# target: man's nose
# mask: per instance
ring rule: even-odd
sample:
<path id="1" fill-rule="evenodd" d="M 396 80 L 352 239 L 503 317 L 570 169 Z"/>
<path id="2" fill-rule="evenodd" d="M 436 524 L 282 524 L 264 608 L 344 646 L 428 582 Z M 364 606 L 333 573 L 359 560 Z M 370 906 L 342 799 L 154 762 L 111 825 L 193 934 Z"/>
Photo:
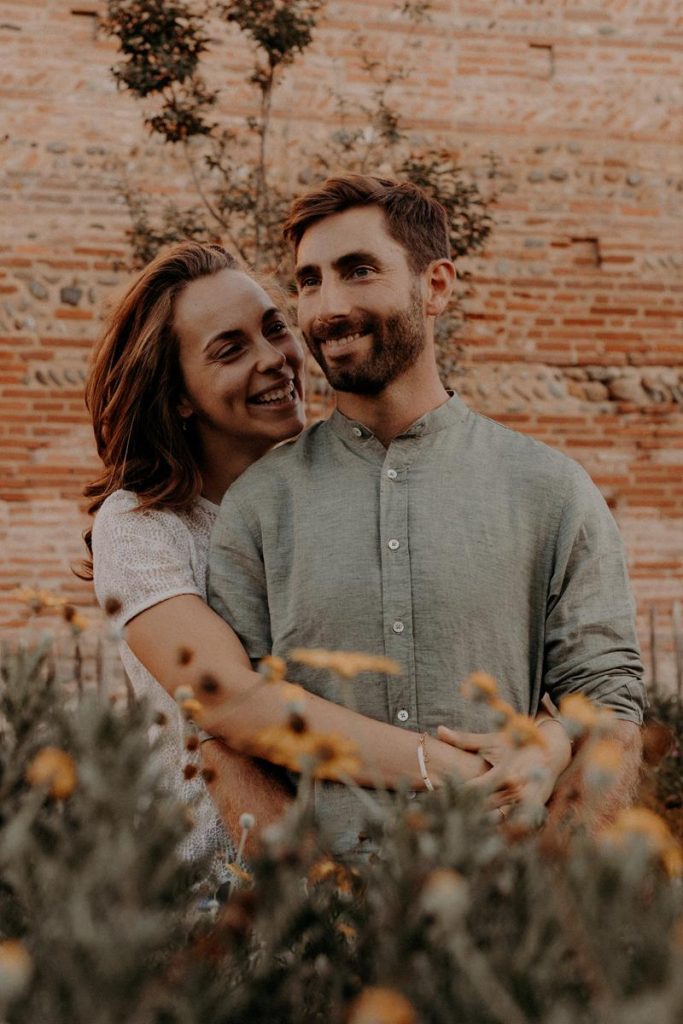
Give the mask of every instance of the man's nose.
<path id="1" fill-rule="evenodd" d="M 318 303 L 316 311 L 316 320 L 323 322 L 348 316 L 351 311 L 351 304 L 349 298 L 348 291 L 344 286 L 344 282 L 336 278 L 330 278 L 322 281 L 318 293 Z"/>

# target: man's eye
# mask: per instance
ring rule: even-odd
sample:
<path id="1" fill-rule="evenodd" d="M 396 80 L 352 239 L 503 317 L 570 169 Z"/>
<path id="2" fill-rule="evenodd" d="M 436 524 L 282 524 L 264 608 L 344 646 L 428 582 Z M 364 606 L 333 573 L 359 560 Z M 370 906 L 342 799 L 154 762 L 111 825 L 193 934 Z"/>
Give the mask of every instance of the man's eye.
<path id="1" fill-rule="evenodd" d="M 373 267 L 364 266 L 360 266 L 353 269 L 350 274 L 350 277 L 354 278 L 358 278 L 362 279 L 370 275 L 373 271 Z"/>
<path id="2" fill-rule="evenodd" d="M 299 282 L 299 291 L 304 290 L 313 287 L 318 283 L 318 279 L 314 277 L 308 277 L 302 278 Z"/>

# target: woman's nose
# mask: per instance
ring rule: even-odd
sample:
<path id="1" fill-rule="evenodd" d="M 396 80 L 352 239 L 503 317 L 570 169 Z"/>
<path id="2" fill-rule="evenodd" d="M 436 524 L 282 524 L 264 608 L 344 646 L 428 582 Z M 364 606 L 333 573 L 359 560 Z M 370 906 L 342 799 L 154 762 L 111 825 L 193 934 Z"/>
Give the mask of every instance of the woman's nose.
<path id="1" fill-rule="evenodd" d="M 263 342 L 259 349 L 256 367 L 257 371 L 263 373 L 275 370 L 280 370 L 285 366 L 287 361 L 285 352 L 281 349 L 271 344 L 267 339 L 263 339 Z"/>

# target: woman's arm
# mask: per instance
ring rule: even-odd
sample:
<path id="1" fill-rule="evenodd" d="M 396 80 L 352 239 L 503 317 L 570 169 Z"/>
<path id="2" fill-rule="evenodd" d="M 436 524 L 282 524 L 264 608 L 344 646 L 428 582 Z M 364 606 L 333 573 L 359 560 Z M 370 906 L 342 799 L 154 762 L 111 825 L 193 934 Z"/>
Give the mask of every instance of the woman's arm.
<path id="1" fill-rule="evenodd" d="M 221 684 L 217 693 L 202 691 L 199 695 L 204 709 L 201 724 L 206 731 L 223 738 L 230 747 L 239 752 L 250 752 L 255 735 L 268 727 L 283 724 L 289 715 L 288 701 L 282 687 L 265 683 L 260 675 L 253 671 L 245 651 L 231 628 L 196 595 L 182 595 L 163 601 L 139 614 L 128 623 L 126 639 L 134 654 L 172 696 L 178 686 L 196 684 L 206 675 Z M 352 777 L 362 786 L 396 788 L 400 780 L 407 780 L 414 789 L 424 788 L 417 757 L 418 734 L 364 716 L 313 694 L 306 693 L 305 717 L 312 732 L 339 734 L 355 743 L 361 768 Z M 429 736 L 425 742 L 429 777 L 436 786 L 447 776 L 456 774 L 464 780 L 476 777 L 486 769 L 483 759 L 477 755 L 460 750 Z M 189 663 L 178 655 L 182 647 L 193 653 Z"/>

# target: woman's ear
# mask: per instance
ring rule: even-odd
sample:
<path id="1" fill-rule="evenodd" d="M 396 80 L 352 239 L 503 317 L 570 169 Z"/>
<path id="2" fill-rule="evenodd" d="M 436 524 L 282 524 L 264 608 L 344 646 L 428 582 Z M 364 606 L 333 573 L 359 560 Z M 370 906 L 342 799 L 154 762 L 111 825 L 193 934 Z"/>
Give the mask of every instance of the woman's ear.
<path id="1" fill-rule="evenodd" d="M 451 297 L 455 283 L 456 275 L 454 264 L 450 260 L 442 259 L 432 262 L 428 267 L 425 275 L 427 290 L 425 308 L 426 315 L 436 317 L 445 311 Z"/>
<path id="2" fill-rule="evenodd" d="M 194 414 L 194 410 L 186 396 L 183 396 L 178 404 L 177 409 L 179 415 L 182 420 L 187 420 Z"/>

